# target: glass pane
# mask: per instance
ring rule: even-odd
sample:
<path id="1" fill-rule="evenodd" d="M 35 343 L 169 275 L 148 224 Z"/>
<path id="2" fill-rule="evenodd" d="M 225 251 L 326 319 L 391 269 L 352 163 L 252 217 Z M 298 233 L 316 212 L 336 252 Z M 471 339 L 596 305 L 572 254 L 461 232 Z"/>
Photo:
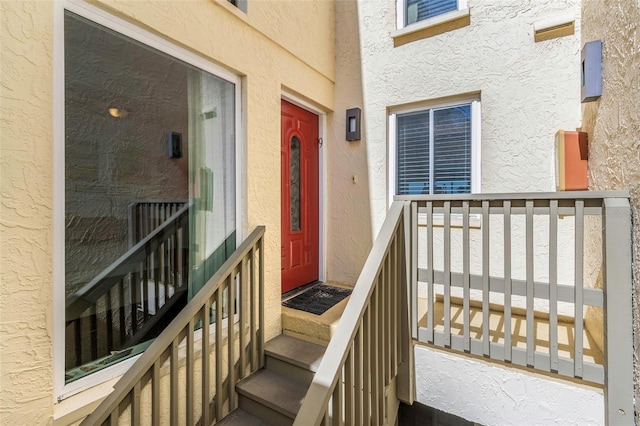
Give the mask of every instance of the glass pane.
<path id="1" fill-rule="evenodd" d="M 452 11 L 457 10 L 457 0 L 407 0 L 406 21 L 407 25 L 427 19 Z"/>
<path id="2" fill-rule="evenodd" d="M 300 142 L 298 138 L 294 136 L 291 141 L 290 148 L 290 222 L 291 231 L 298 231 L 301 229 L 300 220 L 300 195 L 301 197 L 300 188 Z"/>
<path id="3" fill-rule="evenodd" d="M 235 184 L 234 85 L 71 13 L 65 12 L 65 256 L 66 342 L 65 359 L 66 381 L 70 382 L 142 352 L 186 303 L 198 286 L 235 247 Z"/>
<path id="4" fill-rule="evenodd" d="M 397 115 L 397 195 L 429 194 L 429 169 L 430 165 L 429 138 L 429 110 L 421 112 Z"/>
<path id="5" fill-rule="evenodd" d="M 434 117 L 434 194 L 440 194 L 471 193 L 471 109 L 470 105 L 459 106 L 459 107 L 435 110 Z"/>

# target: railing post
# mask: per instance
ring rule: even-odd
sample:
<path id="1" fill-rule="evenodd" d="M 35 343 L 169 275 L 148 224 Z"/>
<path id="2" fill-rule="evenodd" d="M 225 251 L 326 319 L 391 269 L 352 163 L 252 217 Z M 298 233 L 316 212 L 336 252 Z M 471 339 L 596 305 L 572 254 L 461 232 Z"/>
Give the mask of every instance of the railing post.
<path id="1" fill-rule="evenodd" d="M 607 425 L 634 425 L 633 355 L 632 303 L 631 234 L 631 214 L 629 200 L 625 198 L 605 198 L 603 217 L 603 270 L 604 303 L 605 375 L 604 385 L 605 401 L 605 417 Z"/>
<path id="2" fill-rule="evenodd" d="M 412 272 L 417 266 L 411 263 L 412 243 L 414 235 L 412 228 L 411 212 L 411 202 L 408 201 L 404 203 L 404 214 L 402 223 L 402 227 L 398 231 L 404 238 L 404 245 L 400 245 L 400 264 L 405 267 L 399 267 L 400 276 L 397 284 L 401 286 L 401 294 L 400 303 L 401 307 L 400 342 L 400 353 L 401 357 L 397 380 L 397 395 L 398 399 L 408 404 L 413 404 L 415 395 L 414 358 L 410 319 L 411 315 L 409 308 L 411 304 L 409 288 L 411 284 L 410 280 Z"/>

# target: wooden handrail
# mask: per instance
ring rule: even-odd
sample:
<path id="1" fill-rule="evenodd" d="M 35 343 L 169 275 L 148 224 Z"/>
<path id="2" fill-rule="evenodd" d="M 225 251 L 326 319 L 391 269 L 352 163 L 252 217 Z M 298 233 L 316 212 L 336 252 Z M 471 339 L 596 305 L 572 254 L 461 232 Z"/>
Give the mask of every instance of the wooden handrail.
<path id="1" fill-rule="evenodd" d="M 263 311 L 264 275 L 264 246 L 263 239 L 265 228 L 261 226 L 256 228 L 164 330 L 114 386 L 114 391 L 80 424 L 85 425 L 99 425 L 118 418 L 122 403 L 131 406 L 131 424 L 140 424 L 141 406 L 140 401 L 142 389 L 147 383 L 151 382 L 151 417 L 153 422 L 159 421 L 161 398 L 160 368 L 165 360 L 169 362 L 170 382 L 164 396 L 169 395 L 170 417 L 173 421 L 178 419 L 178 373 L 181 368 L 187 368 L 187 415 L 192 417 L 194 404 L 193 385 L 195 379 L 193 366 L 194 354 L 194 328 L 199 322 L 202 326 L 202 408 L 201 424 L 211 424 L 209 407 L 212 401 L 209 386 L 210 375 L 214 374 L 209 366 L 211 347 L 209 343 L 211 320 L 215 320 L 215 342 L 216 360 L 221 360 L 223 342 L 222 327 L 223 319 L 233 319 L 236 305 L 240 322 L 239 329 L 241 345 L 240 352 L 248 349 L 251 353 L 243 366 L 241 362 L 236 363 L 234 344 L 228 344 L 229 358 L 227 363 L 229 380 L 224 381 L 228 387 L 230 412 L 235 408 L 233 394 L 236 382 L 262 366 L 261 359 L 264 349 Z M 215 373 L 216 387 L 216 406 L 222 407 L 222 389 L 224 377 Z M 181 367 L 178 346 L 186 339 L 186 367 Z M 234 325 L 230 321 L 226 328 L 228 342 L 235 342 Z M 222 292 L 228 289 L 229 301 L 224 305 Z M 243 337 L 246 328 L 251 330 L 249 343 Z M 237 306 L 235 296 L 236 276 L 238 276 L 238 289 Z M 219 421 L 224 414 L 216 410 L 215 416 Z M 224 368 L 216 364 L 216 370 Z M 215 318 L 210 316 L 213 308 Z M 256 318 L 256 304 L 259 312 Z M 241 373 L 236 377 L 238 369 Z"/>

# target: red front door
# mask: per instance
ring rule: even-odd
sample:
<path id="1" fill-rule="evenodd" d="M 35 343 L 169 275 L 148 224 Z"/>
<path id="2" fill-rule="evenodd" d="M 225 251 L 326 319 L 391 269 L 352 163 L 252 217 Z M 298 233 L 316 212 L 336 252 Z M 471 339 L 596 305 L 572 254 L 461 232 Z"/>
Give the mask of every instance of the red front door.
<path id="1" fill-rule="evenodd" d="M 288 291 L 318 279 L 319 232 L 318 227 L 319 210 L 318 125 L 318 116 L 283 100 L 282 102 L 281 126 L 281 206 L 282 244 L 281 248 L 282 292 Z"/>

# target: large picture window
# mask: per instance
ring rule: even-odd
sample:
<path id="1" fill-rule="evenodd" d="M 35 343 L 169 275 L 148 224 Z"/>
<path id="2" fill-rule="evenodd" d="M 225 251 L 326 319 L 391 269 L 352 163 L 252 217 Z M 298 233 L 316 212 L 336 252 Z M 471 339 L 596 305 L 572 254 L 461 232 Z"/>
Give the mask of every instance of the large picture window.
<path id="1" fill-rule="evenodd" d="M 65 346 L 64 353 L 65 383 L 70 383 L 141 353 L 232 253 L 236 245 L 236 84 L 71 12 L 64 11 L 64 325 Z"/>
<path id="2" fill-rule="evenodd" d="M 478 153 L 478 136 L 474 128 L 477 123 L 479 112 L 479 102 L 471 102 L 444 107 L 428 108 L 409 112 L 393 114 L 392 118 L 395 126 L 395 182 L 394 193 L 400 195 L 439 194 L 460 194 L 474 191 L 477 178 L 476 160 Z"/>

